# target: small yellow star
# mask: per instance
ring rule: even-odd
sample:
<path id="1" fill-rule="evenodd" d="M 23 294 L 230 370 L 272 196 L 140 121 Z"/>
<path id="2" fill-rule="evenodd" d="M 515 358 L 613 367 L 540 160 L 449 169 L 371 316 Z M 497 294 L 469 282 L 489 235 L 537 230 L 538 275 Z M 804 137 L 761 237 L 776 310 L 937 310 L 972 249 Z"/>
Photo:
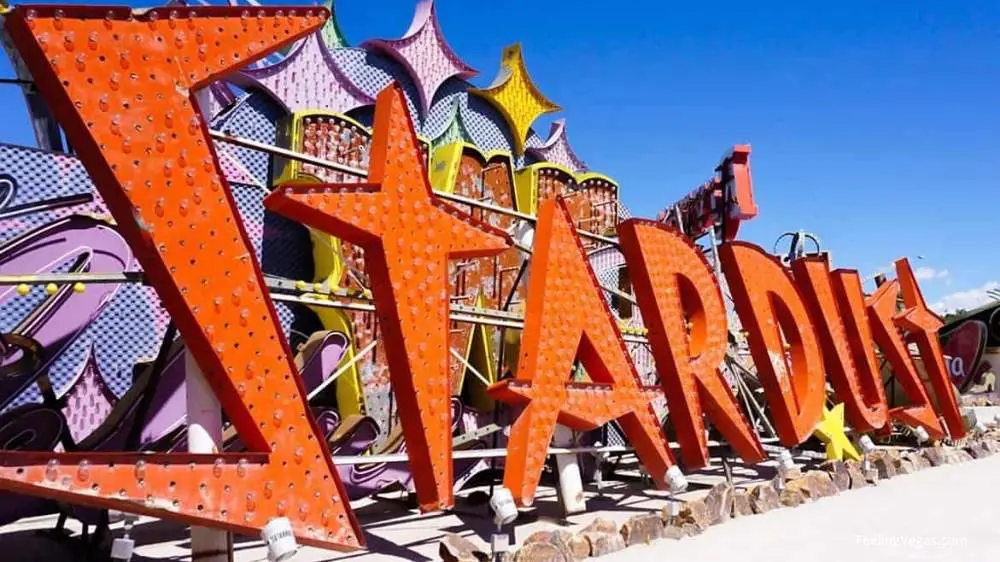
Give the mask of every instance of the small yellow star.
<path id="1" fill-rule="evenodd" d="M 844 405 L 840 403 L 835 405 L 832 409 L 828 409 L 824 406 L 821 420 L 817 425 L 814 431 L 814 435 L 826 444 L 826 451 L 827 459 L 834 460 L 842 460 L 846 457 L 857 461 L 861 460 L 861 456 L 847 437 L 844 428 Z"/>
<path id="2" fill-rule="evenodd" d="M 482 97 L 497 107 L 509 125 L 513 136 L 514 150 L 518 155 L 523 153 L 530 126 L 540 115 L 561 110 L 558 105 L 545 98 L 532 81 L 526 70 L 520 45 L 516 44 L 504 48 L 500 69 L 493 83 L 485 88 L 468 90 Z"/>

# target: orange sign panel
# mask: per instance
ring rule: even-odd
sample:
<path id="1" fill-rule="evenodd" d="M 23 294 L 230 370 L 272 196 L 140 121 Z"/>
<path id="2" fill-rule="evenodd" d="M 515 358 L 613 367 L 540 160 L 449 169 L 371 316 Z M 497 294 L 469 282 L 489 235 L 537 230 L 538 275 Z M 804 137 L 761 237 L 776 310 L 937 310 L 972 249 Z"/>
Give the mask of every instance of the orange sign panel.
<path id="1" fill-rule="evenodd" d="M 368 184 L 319 185 L 315 184 L 285 185 L 264 199 L 267 208 L 363 247 L 382 334 L 386 347 L 389 368 L 419 502 L 424 511 L 448 507 L 453 504 L 452 434 L 449 375 L 449 258 L 468 258 L 500 254 L 512 244 L 508 236 L 502 231 L 474 219 L 434 197 L 401 88 L 394 84 L 377 97 Z"/>
<path id="2" fill-rule="evenodd" d="M 526 406 L 511 429 L 503 483 L 523 506 L 532 503 L 556 423 L 578 430 L 590 430 L 617 419 L 648 472 L 661 486 L 673 459 L 660 428 L 660 423 L 650 403 L 659 393 L 658 389 L 642 387 L 637 373 L 574 229 L 571 216 L 560 198 L 542 200 L 539 209 L 517 375 L 490 388 L 490 394 L 501 401 Z M 577 358 L 593 382 L 570 384 L 569 379 Z"/>
<path id="3" fill-rule="evenodd" d="M 729 386 L 719 370 L 727 350 L 726 312 L 718 282 L 704 256 L 685 236 L 654 221 L 631 219 L 617 226 L 620 243 L 632 276 L 636 296 L 647 328 L 650 345 L 670 408 L 670 415 L 686 465 L 691 468 L 707 466 L 709 459 L 704 419 L 705 413 L 746 462 L 757 463 L 766 457 L 759 439 L 742 414 Z"/>
<path id="4" fill-rule="evenodd" d="M 318 28 L 330 14 L 324 9 L 281 10 L 258 8 L 244 18 L 233 8 L 155 8 L 140 15 L 127 8 L 57 7 L 19 7 L 5 17 L 8 31 L 145 271 L 242 439 L 253 455 L 165 455 L 2 452 L 0 487 L 61 500 L 255 533 L 273 517 L 287 516 L 301 542 L 335 548 L 357 548 L 363 537 L 347 504 L 331 455 L 309 412 L 302 385 L 227 185 L 220 173 L 211 141 L 191 93 L 197 88 Z"/>
<path id="5" fill-rule="evenodd" d="M 728 242 L 719 248 L 722 265 L 726 271 L 736 308 L 746 330 L 752 356 L 769 401 L 776 430 L 782 443 L 787 447 L 796 446 L 810 436 L 821 417 L 825 396 L 824 371 L 820 351 L 811 322 L 800 294 L 790 275 L 777 259 L 756 246 L 740 242 Z"/>
<path id="6" fill-rule="evenodd" d="M 925 388 L 917 373 L 906 344 L 893 321 L 896 314 L 896 305 L 899 294 L 899 284 L 896 279 L 882 285 L 867 299 L 866 304 L 874 341 L 879 346 L 892 369 L 893 374 L 902 386 L 911 401 L 911 405 L 890 409 L 890 417 L 903 423 L 913 426 L 924 426 L 931 437 L 940 438 L 944 436 L 944 431 L 930 401 Z"/>
<path id="7" fill-rule="evenodd" d="M 825 256 L 802 258 L 792 261 L 795 278 L 814 321 L 818 339 L 822 349 L 825 367 L 839 401 L 844 404 L 848 421 L 856 431 L 866 432 L 882 428 L 888 420 L 888 408 L 866 314 L 861 282 L 857 272 L 840 270 L 830 273 L 829 258 Z"/>
<path id="8" fill-rule="evenodd" d="M 935 391 L 937 409 L 943 418 L 952 439 L 960 439 L 966 435 L 967 430 L 958 406 L 954 388 L 943 360 L 938 330 L 943 326 L 942 320 L 927 307 L 908 260 L 900 259 L 895 265 L 905 308 L 896 318 L 897 325 L 907 332 L 917 346 L 931 384 Z"/>

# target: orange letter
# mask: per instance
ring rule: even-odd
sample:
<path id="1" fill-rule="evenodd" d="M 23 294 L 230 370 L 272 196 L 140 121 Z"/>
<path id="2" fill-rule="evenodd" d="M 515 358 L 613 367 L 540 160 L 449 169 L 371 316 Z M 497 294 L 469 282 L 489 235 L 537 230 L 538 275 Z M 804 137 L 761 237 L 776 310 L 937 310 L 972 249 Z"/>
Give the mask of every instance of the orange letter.
<path id="1" fill-rule="evenodd" d="M 911 401 L 911 405 L 890 410 L 890 416 L 912 426 L 924 426 L 930 435 L 936 438 L 944 437 L 944 430 L 932 407 L 924 386 L 915 369 L 905 342 L 899 332 L 894 320 L 899 289 L 899 280 L 893 280 L 882 285 L 867 299 L 867 310 L 875 341 L 891 365 L 893 373 L 900 382 Z"/>
<path id="2" fill-rule="evenodd" d="M 791 277 L 779 261 L 756 246 L 742 242 L 730 242 L 720 246 L 720 256 L 739 316 L 749 334 L 748 338 L 752 356 L 772 409 L 777 432 L 783 445 L 792 448 L 809 438 L 820 419 L 825 398 L 825 382 L 821 355 L 812 326 L 801 297 Z M 790 347 L 786 353 L 785 340 Z"/>
<path id="3" fill-rule="evenodd" d="M 401 89 L 395 83 L 381 92 L 376 102 L 369 184 L 284 186 L 264 199 L 267 208 L 361 246 L 364 250 L 383 336 L 387 349 L 390 374 L 421 508 L 428 511 L 453 505 L 452 435 L 449 375 L 449 336 L 448 257 L 477 257 L 497 254 L 509 247 L 509 238 L 501 232 L 434 198 Z"/>
<path id="4" fill-rule="evenodd" d="M 938 411 L 943 417 L 952 439 L 960 439 L 966 435 L 966 427 L 956 401 L 955 390 L 951 382 L 944 364 L 938 331 L 943 325 L 941 319 L 928 309 L 908 260 L 904 258 L 896 262 L 897 277 L 900 282 L 905 309 L 895 320 L 899 326 L 907 332 L 917 345 L 929 379 L 934 388 Z"/>
<path id="5" fill-rule="evenodd" d="M 532 503 L 556 423 L 578 430 L 591 430 L 617 418 L 649 474 L 661 485 L 673 460 L 650 402 L 659 394 L 659 390 L 641 387 L 637 373 L 576 235 L 571 218 L 562 200 L 545 199 L 540 204 L 526 305 L 527 309 L 516 379 L 502 381 L 489 389 L 490 396 L 506 402 L 527 405 L 514 424 L 510 436 L 504 484 L 523 506 Z M 594 384 L 568 382 L 576 356 L 580 360 Z"/>
<path id="6" fill-rule="evenodd" d="M 6 26 L 30 70 L 142 266 L 250 453 L 241 455 L 33 453 L 0 452 L 0 487 L 22 493 L 255 534 L 273 517 L 287 516 L 299 541 L 328 548 L 357 548 L 362 538 L 333 465 L 331 454 L 309 411 L 306 396 L 260 272 L 191 92 L 318 28 L 330 14 L 322 8 L 300 8 L 297 16 L 275 8 L 254 8 L 252 17 L 239 17 L 247 8 L 154 8 L 140 15 L 127 8 L 48 6 L 20 6 L 6 16 Z"/>
<path id="7" fill-rule="evenodd" d="M 649 342 L 670 407 L 672 421 L 687 467 L 696 468 L 708 465 L 709 457 L 705 434 L 703 404 L 711 420 L 746 462 L 755 463 L 764 459 L 765 455 L 758 437 L 743 416 L 727 383 L 719 370 L 727 349 L 726 313 L 718 283 L 703 255 L 686 238 L 653 221 L 631 219 L 617 226 L 621 247 L 629 268 L 644 321 L 649 331 Z M 690 333 L 685 329 L 688 319 L 691 323 Z"/>
<path id="8" fill-rule="evenodd" d="M 811 313 L 823 353 L 824 363 L 839 400 L 844 403 L 848 421 L 856 431 L 867 432 L 883 427 L 888 419 L 888 407 L 877 364 L 865 311 L 860 279 L 856 271 L 836 270 L 831 277 L 828 256 L 810 257 L 793 260 L 792 267 L 796 282 Z"/>

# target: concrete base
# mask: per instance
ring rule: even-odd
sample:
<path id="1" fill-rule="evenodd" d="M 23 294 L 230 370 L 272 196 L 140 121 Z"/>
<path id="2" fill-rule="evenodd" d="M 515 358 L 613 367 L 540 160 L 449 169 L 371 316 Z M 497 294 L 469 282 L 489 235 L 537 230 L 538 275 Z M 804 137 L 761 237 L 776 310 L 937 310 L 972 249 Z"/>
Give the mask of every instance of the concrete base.
<path id="1" fill-rule="evenodd" d="M 990 406 L 988 407 L 963 407 L 963 409 L 968 409 L 974 412 L 977 420 L 987 423 L 994 421 L 999 414 L 1000 416 L 1000 406 Z"/>

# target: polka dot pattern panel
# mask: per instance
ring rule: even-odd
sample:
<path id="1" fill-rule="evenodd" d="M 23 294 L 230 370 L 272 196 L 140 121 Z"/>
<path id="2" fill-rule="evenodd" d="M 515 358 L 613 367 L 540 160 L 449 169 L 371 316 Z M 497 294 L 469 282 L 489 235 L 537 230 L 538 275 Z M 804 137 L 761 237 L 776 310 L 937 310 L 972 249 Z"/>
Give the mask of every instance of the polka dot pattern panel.
<path id="1" fill-rule="evenodd" d="M 240 136 L 259 142 L 273 145 L 276 141 L 276 123 L 286 113 L 279 105 L 265 93 L 258 91 L 250 91 L 237 100 L 235 107 L 218 118 L 211 124 L 214 129 L 228 131 Z M 226 149 L 261 185 L 269 185 L 270 158 L 267 153 L 231 145 Z"/>

